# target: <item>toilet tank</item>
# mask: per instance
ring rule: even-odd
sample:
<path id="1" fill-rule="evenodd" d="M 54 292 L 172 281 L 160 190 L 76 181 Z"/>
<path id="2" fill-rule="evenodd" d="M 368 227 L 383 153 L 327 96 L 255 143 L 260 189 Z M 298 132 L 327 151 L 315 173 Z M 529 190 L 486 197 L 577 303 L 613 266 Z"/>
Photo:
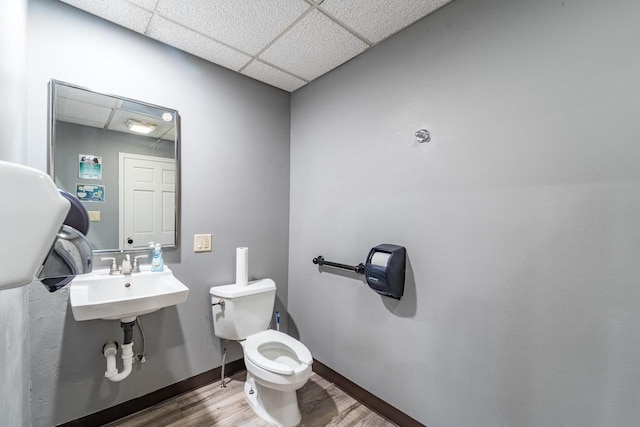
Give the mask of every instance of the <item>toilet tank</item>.
<path id="1" fill-rule="evenodd" d="M 210 288 L 214 329 L 214 334 L 220 338 L 232 340 L 242 340 L 253 334 L 266 330 L 269 325 L 273 311 L 275 299 L 276 287 L 275 282 L 270 279 L 263 279 L 250 282 L 245 286 L 231 285 L 215 286 Z M 225 304 L 216 304 L 222 300 Z"/>

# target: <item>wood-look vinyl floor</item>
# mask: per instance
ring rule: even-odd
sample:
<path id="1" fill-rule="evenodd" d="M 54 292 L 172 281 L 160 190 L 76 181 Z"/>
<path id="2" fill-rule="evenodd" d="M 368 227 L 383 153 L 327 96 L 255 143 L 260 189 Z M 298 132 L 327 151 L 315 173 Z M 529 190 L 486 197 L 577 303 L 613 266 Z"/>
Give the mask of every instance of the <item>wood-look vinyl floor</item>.
<path id="1" fill-rule="evenodd" d="M 260 427 L 272 425 L 257 416 L 246 401 L 243 389 L 246 371 L 241 371 L 228 378 L 226 388 L 220 388 L 220 381 L 205 386 L 160 403 L 154 406 L 108 425 L 110 427 L 139 427 L 143 426 L 164 427 L 207 427 L 211 426 L 230 427 Z M 298 392 L 298 398 L 302 415 L 300 426 L 319 427 L 329 426 L 360 427 L 391 427 L 395 425 L 369 409 L 317 374 L 312 373 L 310 380 Z"/>

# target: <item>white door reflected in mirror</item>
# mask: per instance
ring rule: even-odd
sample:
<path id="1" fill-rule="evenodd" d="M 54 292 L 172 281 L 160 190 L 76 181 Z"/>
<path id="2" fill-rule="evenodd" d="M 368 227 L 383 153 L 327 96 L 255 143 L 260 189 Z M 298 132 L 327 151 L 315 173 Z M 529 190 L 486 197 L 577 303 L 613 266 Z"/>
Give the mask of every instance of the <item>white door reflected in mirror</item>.
<path id="1" fill-rule="evenodd" d="M 120 153 L 119 161 L 120 181 L 120 215 L 119 240 L 121 249 L 143 249 L 148 247 L 149 242 L 156 242 L 165 246 L 174 244 L 175 226 L 175 161 L 171 159 L 125 153 Z"/>

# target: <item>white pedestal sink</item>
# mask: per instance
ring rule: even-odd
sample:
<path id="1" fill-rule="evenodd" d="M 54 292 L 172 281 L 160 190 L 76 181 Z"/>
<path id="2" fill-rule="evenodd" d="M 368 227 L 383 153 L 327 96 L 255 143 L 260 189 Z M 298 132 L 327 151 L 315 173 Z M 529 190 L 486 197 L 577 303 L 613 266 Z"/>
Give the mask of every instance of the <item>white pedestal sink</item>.
<path id="1" fill-rule="evenodd" d="M 70 284 L 70 301 L 74 318 L 78 321 L 98 319 L 113 320 L 130 318 L 145 314 L 186 301 L 189 289 L 173 275 L 172 271 L 165 266 L 164 272 L 152 272 L 148 270 L 128 275 L 109 275 L 109 270 L 95 270 L 91 273 L 77 276 Z"/>

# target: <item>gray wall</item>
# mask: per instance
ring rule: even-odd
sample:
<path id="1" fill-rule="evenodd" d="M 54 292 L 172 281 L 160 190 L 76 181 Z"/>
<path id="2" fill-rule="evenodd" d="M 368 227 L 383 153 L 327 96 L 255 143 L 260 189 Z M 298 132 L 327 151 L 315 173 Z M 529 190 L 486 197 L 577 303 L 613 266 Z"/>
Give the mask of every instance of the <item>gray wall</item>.
<path id="1" fill-rule="evenodd" d="M 28 152 L 30 165 L 45 170 L 47 148 L 47 83 L 53 78 L 108 93 L 113 93 L 159 105 L 167 105 L 180 111 L 182 128 L 182 240 L 179 250 L 165 252 L 166 261 L 177 277 L 191 289 L 187 302 L 142 317 L 147 341 L 147 363 L 135 366 L 130 377 L 117 385 L 104 378 L 105 360 L 100 351 L 104 341 L 123 338 L 117 321 L 74 321 L 68 302 L 68 289 L 49 295 L 42 286 L 32 286 L 30 304 L 31 320 L 33 425 L 49 426 L 75 419 L 148 393 L 219 366 L 221 355 L 220 341 L 214 338 L 208 291 L 210 286 L 234 283 L 235 248 L 242 245 L 250 248 L 249 274 L 251 278 L 272 277 L 278 285 L 279 308 L 283 313 L 287 297 L 290 94 L 204 61 L 92 16 L 57 1 L 33 0 L 29 2 L 28 57 Z M 193 254 L 193 233 L 213 233 L 213 253 Z M 240 346 L 231 346 L 228 361 L 242 357 Z"/>
<path id="2" fill-rule="evenodd" d="M 634 140 L 640 104 L 637 5 L 630 1 L 524 2 L 459 0 L 294 94 L 291 108 L 291 205 L 289 211 L 289 95 L 86 15 L 56 1 L 32 0 L 29 4 L 28 132 L 27 159 L 31 167 L 46 168 L 46 84 L 52 78 L 181 110 L 183 128 L 183 243 L 178 251 L 167 253 L 167 262 L 191 290 L 188 303 L 143 317 L 149 360 L 120 385 L 104 380 L 104 360 L 98 351 L 106 339 L 121 338 L 117 322 L 74 322 L 65 289 L 51 295 L 33 284 L 30 293 L 34 425 L 54 425 L 120 403 L 220 365 L 220 343 L 213 338 L 207 292 L 210 285 L 232 283 L 234 247 L 250 246 L 250 276 L 276 279 L 280 303 L 288 302 L 292 318 L 288 329 L 301 338 L 317 359 L 429 426 L 623 426 L 640 424 L 636 403 L 640 395 L 640 310 L 638 255 L 640 251 L 640 149 Z M 362 261 L 370 247 L 381 242 L 404 244 L 410 260 L 405 298 L 398 303 L 378 296 L 355 278 L 319 271 L 310 261 L 316 255 L 347 263 Z M 212 232 L 214 253 L 192 254 L 191 235 Z M 12 354 L 15 369 L 2 393 L 30 376 Z M 412 135 L 421 126 L 432 130 L 432 143 L 419 146 Z M 23 325 L 26 314 L 17 309 L 24 293 L 8 300 Z M 287 290 L 287 258 L 292 286 Z M 29 395 L 22 389 L 19 407 Z M 241 356 L 236 346 L 229 360 Z M 22 356 L 29 353 L 22 337 Z"/>
<path id="3" fill-rule="evenodd" d="M 428 426 L 640 426 L 640 261 L 640 149 L 637 125 L 640 114 L 639 2 L 559 1 L 458 0 L 292 95 L 289 318 L 315 358 Z M 406 296 L 398 303 L 377 295 L 356 279 L 318 270 L 310 261 L 317 255 L 346 264 L 362 262 L 370 247 L 385 242 L 407 246 L 409 262 Z M 432 132 L 432 143 L 417 144 L 412 134 L 424 126 Z"/>
<path id="4" fill-rule="evenodd" d="M 24 74 L 26 70 L 26 32 L 27 4 L 26 0 L 10 0 L 3 3 L 3 12 L 0 16 L 0 80 L 0 93 L 4 112 L 0 117 L 0 160 L 24 164 L 26 160 L 25 130 L 26 90 Z M 29 346 L 29 287 L 23 287 L 0 291 L 0 412 L 2 419 L 1 424 L 9 426 L 27 426 L 31 424 Z"/>
<path id="5" fill-rule="evenodd" d="M 56 121 L 54 158 L 55 162 L 55 183 L 61 188 L 75 195 L 76 184 L 105 185 L 105 197 L 104 202 L 81 202 L 88 211 L 101 211 L 101 221 L 92 221 L 89 230 L 87 237 L 95 249 L 113 249 L 119 247 L 119 152 L 169 158 L 175 158 L 175 144 L 170 141 L 162 140 L 104 129 Z M 102 180 L 79 179 L 78 162 L 79 153 L 102 156 Z"/>

